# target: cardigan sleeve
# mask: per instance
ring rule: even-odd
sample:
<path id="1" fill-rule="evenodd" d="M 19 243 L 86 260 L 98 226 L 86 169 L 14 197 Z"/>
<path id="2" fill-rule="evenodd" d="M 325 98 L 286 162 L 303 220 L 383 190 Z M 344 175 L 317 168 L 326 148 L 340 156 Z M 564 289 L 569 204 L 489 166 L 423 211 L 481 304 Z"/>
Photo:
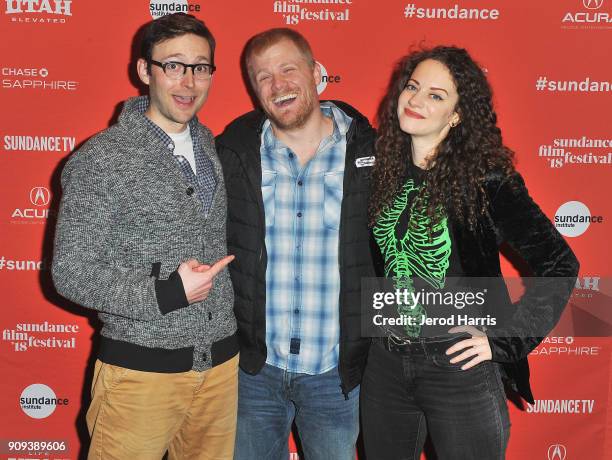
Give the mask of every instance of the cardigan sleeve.
<path id="1" fill-rule="evenodd" d="M 574 286 L 579 267 L 579 263 L 571 249 L 548 218 L 530 196 L 522 178 L 517 172 L 502 180 L 493 181 L 489 188 L 493 187 L 491 206 L 491 216 L 500 240 L 506 243 L 523 258 L 530 268 L 535 278 L 528 280 L 525 292 L 518 302 L 514 304 L 515 309 L 510 320 L 498 328 L 494 328 L 488 331 L 494 362 L 514 362 L 524 358 L 538 345 L 557 323 L 568 300 Z"/>

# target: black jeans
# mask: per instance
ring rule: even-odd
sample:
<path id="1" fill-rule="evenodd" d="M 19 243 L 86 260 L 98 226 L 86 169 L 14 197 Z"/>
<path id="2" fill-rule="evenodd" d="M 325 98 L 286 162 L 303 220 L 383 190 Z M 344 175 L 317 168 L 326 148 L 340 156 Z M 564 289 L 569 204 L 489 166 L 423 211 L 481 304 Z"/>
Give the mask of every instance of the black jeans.
<path id="1" fill-rule="evenodd" d="M 428 432 L 439 460 L 498 460 L 504 458 L 509 436 L 510 422 L 498 365 L 487 360 L 468 370 L 460 370 L 460 364 L 449 364 L 449 357 L 442 352 L 431 353 L 418 347 L 406 354 L 387 350 L 376 338 L 371 347 L 361 389 L 361 405 L 364 441 L 367 460 L 418 460 Z M 439 350 L 444 350 L 449 347 L 443 346 Z"/>

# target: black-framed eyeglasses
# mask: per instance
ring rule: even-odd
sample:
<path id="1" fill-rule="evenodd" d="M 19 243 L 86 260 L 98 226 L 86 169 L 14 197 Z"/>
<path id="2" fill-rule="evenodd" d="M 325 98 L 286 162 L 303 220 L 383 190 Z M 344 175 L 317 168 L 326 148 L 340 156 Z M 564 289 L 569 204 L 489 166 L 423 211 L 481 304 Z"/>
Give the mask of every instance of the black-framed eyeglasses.
<path id="1" fill-rule="evenodd" d="M 194 64 L 187 64 L 175 61 L 169 61 L 164 63 L 150 59 L 149 63 L 161 67 L 166 76 L 172 79 L 179 80 L 185 75 L 188 68 L 191 68 L 194 78 L 198 80 L 209 80 L 217 67 L 213 65 L 204 63 Z"/>

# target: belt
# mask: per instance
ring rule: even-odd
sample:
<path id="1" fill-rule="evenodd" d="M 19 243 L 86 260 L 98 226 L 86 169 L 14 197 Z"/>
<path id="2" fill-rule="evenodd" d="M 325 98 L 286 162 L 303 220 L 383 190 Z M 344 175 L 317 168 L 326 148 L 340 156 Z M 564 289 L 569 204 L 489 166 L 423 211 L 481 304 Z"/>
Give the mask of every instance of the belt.
<path id="1" fill-rule="evenodd" d="M 461 335 L 435 340 L 424 338 L 406 339 L 393 336 L 381 337 L 373 338 L 374 342 L 379 344 L 388 351 L 400 354 L 419 355 L 444 355 L 447 349 L 456 343 L 471 337 L 470 335 L 462 334 Z"/>

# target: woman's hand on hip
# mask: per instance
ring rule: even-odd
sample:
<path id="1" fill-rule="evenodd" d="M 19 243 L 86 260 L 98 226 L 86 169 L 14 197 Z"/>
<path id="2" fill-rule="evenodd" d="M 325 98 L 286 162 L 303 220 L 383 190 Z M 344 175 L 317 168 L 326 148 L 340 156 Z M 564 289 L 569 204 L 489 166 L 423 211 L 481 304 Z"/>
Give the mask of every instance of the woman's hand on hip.
<path id="1" fill-rule="evenodd" d="M 484 361 L 492 359 L 492 351 L 486 334 L 472 326 L 458 326 L 450 329 L 448 333 L 459 333 L 464 332 L 469 333 L 472 337 L 461 341 L 453 345 L 447 349 L 446 354 L 450 355 L 460 351 L 465 350 L 460 354 L 450 359 L 450 363 L 457 363 L 472 358 L 460 367 L 463 371 L 471 368 Z"/>

